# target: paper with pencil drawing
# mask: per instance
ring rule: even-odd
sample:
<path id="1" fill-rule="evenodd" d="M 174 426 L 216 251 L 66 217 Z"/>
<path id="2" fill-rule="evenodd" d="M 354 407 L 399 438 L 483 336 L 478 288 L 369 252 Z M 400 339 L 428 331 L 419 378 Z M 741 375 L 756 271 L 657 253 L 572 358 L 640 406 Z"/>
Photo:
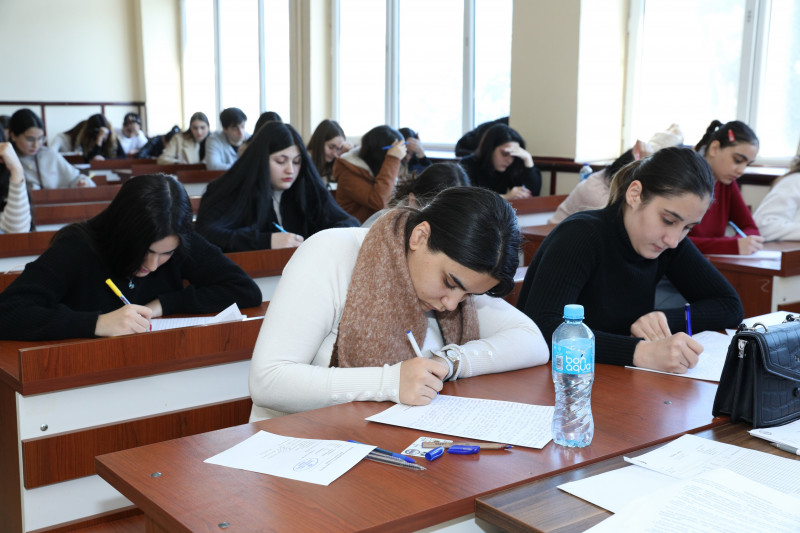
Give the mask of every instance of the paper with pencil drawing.
<path id="1" fill-rule="evenodd" d="M 551 440 L 551 423 L 554 410 L 554 406 L 541 406 L 512 402 L 438 395 L 429 405 L 421 406 L 395 405 L 378 414 L 365 418 L 369 421 L 473 439 L 541 449 Z"/>

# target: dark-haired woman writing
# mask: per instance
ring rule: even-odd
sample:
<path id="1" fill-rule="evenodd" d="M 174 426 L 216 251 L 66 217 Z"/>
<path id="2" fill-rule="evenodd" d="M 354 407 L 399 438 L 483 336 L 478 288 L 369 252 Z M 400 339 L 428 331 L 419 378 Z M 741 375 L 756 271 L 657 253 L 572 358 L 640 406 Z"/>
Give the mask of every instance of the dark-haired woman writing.
<path id="1" fill-rule="evenodd" d="M 107 209 L 88 221 L 67 226 L 56 234 L 50 247 L 35 261 L 28 264 L 23 272 L 0 296 L 0 339 L 41 340 L 120 335 L 148 331 L 150 318 L 173 314 L 217 313 L 235 302 L 241 307 L 251 307 L 261 303 L 261 294 L 256 284 L 218 249 L 193 231 L 191 205 L 183 186 L 170 176 L 158 174 L 139 176 L 126 182 Z M 131 303 L 124 306 L 104 282 L 111 278 Z"/>
<path id="2" fill-rule="evenodd" d="M 353 227 L 359 224 L 339 207 L 321 181 L 296 130 L 290 125 L 279 122 L 267 122 L 253 137 L 248 148 L 225 174 L 209 184 L 198 211 L 196 227 L 199 232 L 226 252 L 297 247 L 308 237 L 321 230 L 334 227 Z"/>
<path id="3" fill-rule="evenodd" d="M 643 367 L 672 372 L 683 372 L 696 365 L 703 347 L 686 333 L 684 308 L 653 309 L 656 284 L 666 275 L 691 305 L 693 331 L 714 330 L 736 327 L 743 317 L 742 305 L 734 289 L 685 236 L 701 221 L 711 202 L 714 186 L 712 174 L 704 159 L 689 148 L 665 148 L 650 157 L 626 166 L 615 175 L 608 206 L 601 210 L 578 212 L 559 224 L 542 243 L 528 269 L 518 300 L 518 307 L 536 322 L 549 342 L 556 327 L 561 323 L 565 304 L 582 304 L 585 309 L 585 322 L 595 333 L 597 362 Z"/>
<path id="4" fill-rule="evenodd" d="M 251 421 L 352 401 L 392 401 L 412 405 L 426 405 L 441 389 L 444 381 L 538 365 L 548 361 L 547 346 L 537 326 L 501 298 L 512 290 L 521 240 L 513 209 L 495 194 L 480 188 L 457 187 L 444 190 L 424 209 L 399 208 L 386 213 L 369 229 L 332 229 L 314 236 L 297 250 L 286 267 L 272 299 L 253 354 L 249 382 L 254 404 Z M 417 357 L 405 332 L 410 330 L 420 346 L 423 357 Z"/>

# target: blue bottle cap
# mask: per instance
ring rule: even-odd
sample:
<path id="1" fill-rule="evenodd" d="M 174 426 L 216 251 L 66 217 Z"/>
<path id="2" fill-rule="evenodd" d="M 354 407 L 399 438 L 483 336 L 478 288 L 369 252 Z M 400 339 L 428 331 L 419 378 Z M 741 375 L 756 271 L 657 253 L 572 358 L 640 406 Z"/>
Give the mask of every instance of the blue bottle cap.
<path id="1" fill-rule="evenodd" d="M 438 458 L 443 455 L 445 450 L 444 447 L 440 446 L 431 450 L 425 454 L 425 458 L 429 461 L 432 461 Z"/>
<path id="2" fill-rule="evenodd" d="M 564 306 L 564 316 L 563 318 L 571 320 L 583 320 L 584 316 L 584 309 L 582 305 L 576 304 L 568 304 Z"/>

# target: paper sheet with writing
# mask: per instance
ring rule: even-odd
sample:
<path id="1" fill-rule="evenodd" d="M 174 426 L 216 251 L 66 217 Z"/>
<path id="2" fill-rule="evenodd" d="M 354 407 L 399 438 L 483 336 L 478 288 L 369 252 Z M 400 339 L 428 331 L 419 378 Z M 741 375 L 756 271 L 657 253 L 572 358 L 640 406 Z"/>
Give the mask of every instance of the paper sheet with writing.
<path id="1" fill-rule="evenodd" d="M 685 435 L 657 449 L 634 458 L 625 457 L 625 461 L 680 479 L 687 479 L 718 468 L 725 468 L 784 493 L 800 496 L 800 460 L 791 459 L 690 435 Z"/>
<path id="2" fill-rule="evenodd" d="M 248 439 L 204 461 L 203 462 L 327 486 L 364 458 L 375 447 L 369 445 L 331 440 L 300 439 L 260 431 Z"/>
<path id="3" fill-rule="evenodd" d="M 780 426 L 754 429 L 749 431 L 751 435 L 773 442 L 784 444 L 800 450 L 800 420 Z"/>
<path id="4" fill-rule="evenodd" d="M 554 406 L 541 406 L 511 402 L 459 397 L 439 394 L 430 404 L 423 406 L 396 405 L 380 413 L 365 419 L 369 421 L 473 439 L 541 449 L 551 440 L 551 424 L 554 410 Z"/>
<path id="5" fill-rule="evenodd" d="M 166 330 L 192 326 L 216 324 L 220 323 L 245 320 L 246 316 L 241 313 L 236 302 L 213 317 L 191 317 L 163 319 L 151 319 L 152 331 Z"/>
<path id="6" fill-rule="evenodd" d="M 636 500 L 620 512 L 606 519 L 587 531 L 594 533 L 615 533 L 621 531 L 633 531 L 649 533 L 683 533 L 687 531 L 715 533 L 721 531 L 732 533 L 750 533 L 754 531 L 767 531 L 771 533 L 782 533 L 797 532 L 800 524 L 800 506 L 796 499 L 725 469 L 716 469 L 655 492 Z"/>
<path id="7" fill-rule="evenodd" d="M 719 382 L 723 369 L 728 348 L 731 340 L 730 336 L 714 331 L 704 331 L 694 335 L 693 338 L 699 342 L 704 347 L 703 351 L 698 358 L 698 364 L 693 368 L 688 369 L 686 373 L 670 373 L 646 368 L 630 366 L 629 368 L 690 378 Z"/>

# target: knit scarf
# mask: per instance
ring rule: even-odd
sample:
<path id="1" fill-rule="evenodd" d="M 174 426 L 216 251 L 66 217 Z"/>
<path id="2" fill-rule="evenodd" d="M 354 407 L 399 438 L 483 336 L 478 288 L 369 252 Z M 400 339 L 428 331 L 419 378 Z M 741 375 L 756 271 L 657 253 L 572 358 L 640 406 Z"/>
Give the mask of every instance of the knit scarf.
<path id="1" fill-rule="evenodd" d="M 376 221 L 366 236 L 358 254 L 330 362 L 330 367 L 375 367 L 394 364 L 416 356 L 405 333 L 410 329 L 418 343 L 423 346 L 427 330 L 425 308 L 418 298 L 410 276 L 406 257 L 405 224 L 410 212 L 404 209 L 395 209 L 388 212 Z M 462 344 L 478 338 L 479 332 L 478 320 L 472 297 L 468 297 L 454 311 L 436 312 L 436 318 L 446 344 Z"/>

